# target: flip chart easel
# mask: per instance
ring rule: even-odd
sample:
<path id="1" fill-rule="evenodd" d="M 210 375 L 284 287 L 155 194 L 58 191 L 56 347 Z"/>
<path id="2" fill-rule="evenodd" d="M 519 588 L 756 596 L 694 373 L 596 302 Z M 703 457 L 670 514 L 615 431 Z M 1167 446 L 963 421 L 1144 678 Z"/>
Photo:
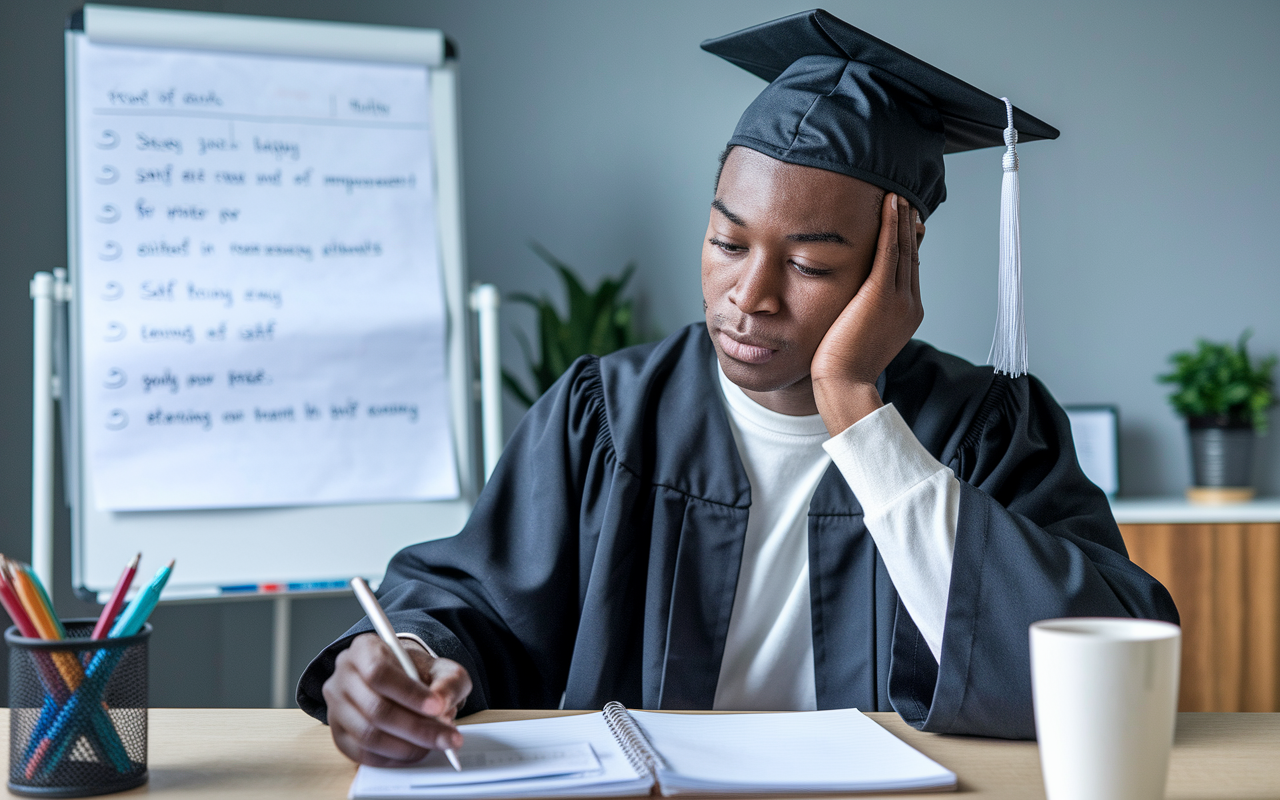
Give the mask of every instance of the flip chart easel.
<path id="1" fill-rule="evenodd" d="M 165 601 L 275 596 L 272 696 L 275 706 L 286 704 L 290 596 L 343 591 L 346 579 L 358 575 L 378 581 L 387 558 L 404 544 L 454 534 L 465 521 L 475 497 L 501 449 L 500 393 L 497 360 L 497 292 L 488 286 L 467 291 L 462 235 L 455 62 L 445 57 L 447 46 L 439 31 L 94 6 L 89 5 L 67 30 L 69 259 L 72 272 L 38 273 L 30 286 L 34 307 L 33 454 L 33 568 L 52 587 L 53 432 L 55 399 L 62 409 L 68 500 L 72 513 L 73 584 L 78 593 L 94 596 L 108 591 L 126 551 L 140 550 L 154 558 L 176 557 L 186 579 L 173 582 Z M 458 497 L 434 502 L 377 502 L 133 511 L 106 510 L 94 504 L 94 476 L 85 451 L 84 304 L 75 301 L 87 291 L 75 269 L 83 256 L 77 233 L 82 214 L 80 182 L 86 178 L 77 158 L 76 51 L 84 38 L 113 44 L 219 53 L 243 53 L 331 60 L 334 64 L 381 62 L 423 65 L 429 85 L 435 223 L 445 315 L 445 365 L 451 437 L 457 464 Z M 252 564 L 234 554 L 253 551 Z M 481 443 L 483 463 L 475 455 Z"/>

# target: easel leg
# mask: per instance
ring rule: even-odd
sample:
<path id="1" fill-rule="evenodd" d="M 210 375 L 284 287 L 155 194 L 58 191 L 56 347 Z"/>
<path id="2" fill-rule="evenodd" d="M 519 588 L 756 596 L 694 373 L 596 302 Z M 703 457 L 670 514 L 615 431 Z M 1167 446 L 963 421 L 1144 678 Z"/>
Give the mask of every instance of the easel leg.
<path id="1" fill-rule="evenodd" d="M 499 322 L 500 295 L 496 287 L 490 284 L 483 284 L 475 287 L 472 291 L 470 303 L 478 318 L 479 361 L 481 396 L 482 441 L 484 462 L 484 477 L 487 482 L 502 452 L 504 441 L 501 398 L 501 365 L 499 349 Z"/>
<path id="2" fill-rule="evenodd" d="M 30 284 L 30 295 L 33 301 L 33 396 L 32 419 L 32 567 L 52 598 L 55 591 L 53 576 L 53 491 L 54 469 L 53 434 L 53 323 L 54 279 L 51 273 L 37 272 Z"/>
<path id="3" fill-rule="evenodd" d="M 271 707 L 276 708 L 284 708 L 291 707 L 289 692 L 289 669 L 291 614 L 291 598 L 286 595 L 279 595 L 273 598 L 274 612 L 271 688 Z"/>

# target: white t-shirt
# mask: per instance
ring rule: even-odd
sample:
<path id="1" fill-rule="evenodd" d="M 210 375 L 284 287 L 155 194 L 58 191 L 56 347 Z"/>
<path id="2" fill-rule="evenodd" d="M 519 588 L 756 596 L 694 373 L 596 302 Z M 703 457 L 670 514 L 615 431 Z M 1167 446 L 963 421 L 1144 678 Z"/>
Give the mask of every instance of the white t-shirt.
<path id="1" fill-rule="evenodd" d="M 754 402 L 719 372 L 731 427 L 751 488 L 751 503 L 742 560 L 714 704 L 715 709 L 744 710 L 814 710 L 816 705 L 808 562 L 807 515 L 810 501 L 831 460 L 822 445 L 830 438 L 820 415 L 792 416 L 776 413 Z"/>
<path id="2" fill-rule="evenodd" d="M 738 581 L 713 708 L 727 710 L 808 710 L 816 708 L 808 567 L 807 516 L 810 501 L 828 465 L 834 461 L 864 509 L 864 521 L 905 606 L 937 660 L 940 656 L 959 503 L 959 481 L 923 448 L 892 405 L 885 406 L 832 439 L 819 415 L 796 417 L 770 411 L 749 398 L 720 371 L 719 375 L 731 429 L 751 487 L 752 500 Z"/>

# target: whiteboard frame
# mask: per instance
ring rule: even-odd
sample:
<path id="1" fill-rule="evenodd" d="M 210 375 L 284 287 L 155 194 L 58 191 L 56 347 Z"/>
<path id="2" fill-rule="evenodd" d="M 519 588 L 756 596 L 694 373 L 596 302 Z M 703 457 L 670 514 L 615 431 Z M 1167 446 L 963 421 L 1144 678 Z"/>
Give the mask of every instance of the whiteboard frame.
<path id="1" fill-rule="evenodd" d="M 464 240 L 456 60 L 444 59 L 445 41 L 438 31 L 211 14 L 85 6 L 86 30 L 66 30 L 68 259 L 71 286 L 68 342 L 70 350 L 61 401 L 70 404 L 71 429 L 63 431 L 68 458 L 66 483 L 72 530 L 72 583 L 77 595 L 93 600 L 110 591 L 121 567 L 134 552 L 170 555 L 180 562 L 162 599 L 237 598 L 283 592 L 294 594 L 333 593 L 336 583 L 358 575 L 379 583 L 389 557 L 407 544 L 454 535 L 467 520 L 480 487 L 473 333 L 470 322 Z M 456 500 L 440 501 L 180 511 L 118 512 L 98 510 L 93 502 L 93 483 L 83 446 L 80 386 L 80 316 L 73 300 L 83 292 L 78 268 L 79 174 L 77 160 L 76 37 L 93 36 L 93 29 L 129 30 L 127 25 L 103 26 L 100 21 L 142 15 L 148 40 L 112 42 L 167 47 L 162 35 L 166 18 L 174 24 L 182 48 L 326 57 L 313 46 L 299 46 L 299 36 L 342 42 L 337 58 L 351 61 L 353 37 L 381 56 L 378 33 L 384 32 L 395 57 L 362 59 L 414 64 L 416 52 L 429 70 L 440 258 L 446 308 L 446 352 L 453 434 L 461 494 Z M 210 46 L 191 41 L 191 31 L 207 32 Z M 264 590 L 227 592 L 223 586 L 278 587 Z M 174 546 L 174 529 L 182 529 L 183 543 Z M 245 554 L 234 567 L 227 554 Z"/>

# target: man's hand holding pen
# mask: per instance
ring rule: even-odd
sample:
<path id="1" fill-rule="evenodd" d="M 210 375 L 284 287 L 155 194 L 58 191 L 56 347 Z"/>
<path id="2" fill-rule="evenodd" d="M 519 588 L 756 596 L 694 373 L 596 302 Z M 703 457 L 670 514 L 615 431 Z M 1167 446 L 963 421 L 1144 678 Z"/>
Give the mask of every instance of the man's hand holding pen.
<path id="1" fill-rule="evenodd" d="M 406 674 L 389 648 L 372 632 L 354 637 L 351 646 L 338 655 L 333 675 L 324 683 L 323 693 L 328 706 L 328 720 L 334 741 L 340 751 L 358 763 L 382 767 L 404 766 L 423 759 L 431 750 L 461 747 L 462 737 L 452 722 L 473 686 L 463 665 L 447 659 L 435 658 L 414 641 L 401 641 L 422 678 L 416 682 Z"/>

